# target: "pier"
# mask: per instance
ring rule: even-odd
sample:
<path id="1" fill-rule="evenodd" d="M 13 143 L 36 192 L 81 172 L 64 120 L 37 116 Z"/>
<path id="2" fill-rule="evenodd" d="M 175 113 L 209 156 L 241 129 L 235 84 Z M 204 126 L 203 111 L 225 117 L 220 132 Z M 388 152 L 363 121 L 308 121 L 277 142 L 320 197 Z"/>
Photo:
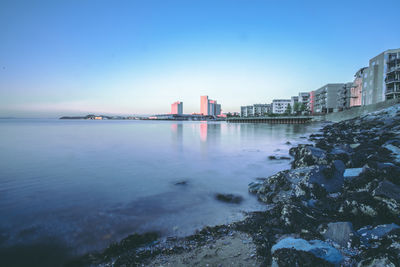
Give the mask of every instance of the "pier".
<path id="1" fill-rule="evenodd" d="M 303 124 L 311 122 L 313 118 L 310 116 L 286 116 L 284 117 L 239 117 L 227 118 L 227 122 L 234 123 L 260 123 L 279 124 Z"/>

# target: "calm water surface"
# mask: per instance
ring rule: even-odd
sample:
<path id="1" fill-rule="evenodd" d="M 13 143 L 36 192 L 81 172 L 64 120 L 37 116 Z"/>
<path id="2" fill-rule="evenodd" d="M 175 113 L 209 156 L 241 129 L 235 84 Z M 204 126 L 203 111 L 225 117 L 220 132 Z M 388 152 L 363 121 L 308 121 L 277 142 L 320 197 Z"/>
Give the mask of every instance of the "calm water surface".
<path id="1" fill-rule="evenodd" d="M 64 252 L 75 254 L 100 249 L 134 232 L 159 231 L 163 236 L 189 234 L 204 226 L 225 223 L 240 219 L 243 211 L 259 210 L 264 208 L 254 197 L 247 193 L 247 184 L 258 177 L 266 177 L 289 166 L 289 161 L 268 161 L 268 155 L 287 155 L 290 145 L 285 144 L 289 139 L 292 143 L 307 142 L 303 138 L 319 128 L 318 124 L 302 125 L 236 124 L 206 122 L 132 121 L 39 120 L 0 120 L 0 257 L 12 257 L 25 253 L 27 258 L 42 255 L 44 259 L 50 254 L 61 259 Z M 215 200 L 215 193 L 233 193 L 245 197 L 240 205 L 223 203 Z M 181 181 L 187 181 L 187 185 L 175 185 Z"/>

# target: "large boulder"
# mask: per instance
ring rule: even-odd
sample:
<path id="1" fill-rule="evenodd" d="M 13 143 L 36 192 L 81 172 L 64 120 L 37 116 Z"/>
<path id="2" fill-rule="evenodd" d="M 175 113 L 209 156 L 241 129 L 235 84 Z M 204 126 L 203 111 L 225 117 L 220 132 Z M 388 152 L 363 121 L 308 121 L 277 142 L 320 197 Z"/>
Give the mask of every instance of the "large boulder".
<path id="1" fill-rule="evenodd" d="M 327 154 L 326 151 L 316 147 L 314 147 L 310 145 L 300 145 L 291 149 L 290 148 L 290 153 L 293 157 L 294 155 L 294 160 L 292 163 L 292 168 L 307 167 L 307 166 L 318 165 L 324 165 L 328 164 Z"/>
<path id="2" fill-rule="evenodd" d="M 328 223 L 322 234 L 323 235 L 325 239 L 329 239 L 337 243 L 343 247 L 349 247 L 351 243 L 352 239 L 355 235 L 355 233 L 353 229 L 353 226 L 351 222 L 331 222 L 333 223 Z"/>
<path id="3" fill-rule="evenodd" d="M 303 254 L 300 252 L 306 252 L 311 254 L 315 257 L 323 260 L 319 262 L 318 266 L 338 266 L 343 261 L 343 257 L 339 251 L 327 243 L 320 240 L 311 240 L 309 241 L 299 238 L 288 237 L 281 240 L 271 248 L 271 252 L 273 260 L 273 266 L 284 266 L 288 259 L 293 266 L 304 266 L 304 259 L 302 259 Z M 286 253 L 280 253 L 278 252 L 284 249 Z"/>
<path id="4" fill-rule="evenodd" d="M 333 164 L 327 165 L 317 165 L 282 171 L 272 176 L 261 182 L 249 184 L 249 192 L 257 194 L 258 198 L 265 203 L 273 203 L 286 202 L 294 198 L 305 200 L 322 198 L 328 193 L 339 192 L 342 188 L 344 179 L 343 178 L 344 166 L 343 162 L 337 160 Z"/>
<path id="5" fill-rule="evenodd" d="M 394 184 L 389 181 L 385 180 L 383 181 L 381 181 L 377 187 L 373 190 L 373 195 L 377 197 L 381 197 L 394 200 L 400 203 L 400 186 Z"/>
<path id="6" fill-rule="evenodd" d="M 360 236 L 361 240 L 362 241 L 366 244 L 370 243 L 372 239 L 373 240 L 376 240 L 381 239 L 386 236 L 391 232 L 396 229 L 400 229 L 400 226 L 396 224 L 393 223 L 389 224 L 379 225 L 375 227 L 369 226 L 364 227 L 358 230 L 357 232 Z"/>

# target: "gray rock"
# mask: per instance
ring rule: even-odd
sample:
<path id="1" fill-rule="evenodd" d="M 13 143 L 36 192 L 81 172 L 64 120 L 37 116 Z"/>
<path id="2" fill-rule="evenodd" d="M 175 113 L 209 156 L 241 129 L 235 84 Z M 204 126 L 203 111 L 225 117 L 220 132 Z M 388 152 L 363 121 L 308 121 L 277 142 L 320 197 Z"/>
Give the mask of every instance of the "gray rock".
<path id="1" fill-rule="evenodd" d="M 216 199 L 223 202 L 238 204 L 242 202 L 243 201 L 243 197 L 239 195 L 229 194 L 223 194 L 219 193 L 215 195 Z"/>
<path id="2" fill-rule="evenodd" d="M 353 150 L 354 149 L 360 146 L 360 143 L 353 143 L 355 144 L 350 144 L 350 146 Z"/>
<path id="3" fill-rule="evenodd" d="M 380 182 L 378 186 L 373 192 L 373 194 L 374 196 L 383 197 L 396 200 L 396 201 L 400 202 L 400 186 L 394 184 L 389 181 L 385 180 L 381 182 Z"/>
<path id="4" fill-rule="evenodd" d="M 348 168 L 347 170 L 346 168 L 343 174 L 344 179 L 351 179 L 359 176 L 363 170 L 363 168 Z"/>
<path id="5" fill-rule="evenodd" d="M 300 251 L 303 251 L 311 253 L 315 256 L 335 265 L 339 265 L 343 261 L 343 257 L 338 250 L 327 243 L 320 240 L 315 240 L 307 241 L 303 239 L 299 239 L 291 237 L 288 237 L 281 240 L 271 248 L 271 255 L 278 251 L 282 249 L 292 249 Z"/>
<path id="6" fill-rule="evenodd" d="M 360 229 L 356 232 L 359 234 L 362 241 L 367 243 L 372 239 L 376 240 L 384 237 L 388 234 L 393 230 L 398 229 L 400 228 L 397 224 L 391 223 L 393 224 L 387 224 L 379 225 L 373 228 L 372 226 L 367 226 Z"/>
<path id="7" fill-rule="evenodd" d="M 332 175 L 328 179 L 326 176 L 327 166 L 320 166 L 316 165 L 314 166 L 304 167 L 280 172 L 270 177 L 266 180 L 260 183 L 253 183 L 249 184 L 249 192 L 257 194 L 258 198 L 265 203 L 271 203 L 288 202 L 291 198 L 316 199 L 320 198 L 321 190 L 318 188 L 322 188 L 329 193 L 339 192 L 342 188 L 344 180 L 340 172 L 334 169 Z"/>
<path id="8" fill-rule="evenodd" d="M 386 257 L 382 258 L 380 258 L 368 260 L 363 260 L 358 263 L 357 267 L 393 267 L 397 266 Z"/>
<path id="9" fill-rule="evenodd" d="M 325 233 L 323 233 L 323 236 L 327 239 L 329 239 L 337 243 L 343 247 L 347 247 L 349 242 L 351 242 L 351 238 L 354 236 L 354 232 L 353 228 L 352 223 L 348 222 L 333 222 L 335 223 L 330 223 L 327 225 L 327 229 Z"/>
<path id="10" fill-rule="evenodd" d="M 302 145 L 290 150 L 292 151 L 289 152 L 295 157 L 295 159 L 292 163 L 292 168 L 307 167 L 307 166 L 318 165 L 324 165 L 328 164 L 328 161 L 326 151 L 309 145 Z"/>
<path id="11" fill-rule="evenodd" d="M 383 147 L 391 151 L 394 158 L 394 160 L 396 163 L 400 163 L 400 148 L 389 143 L 390 144 L 387 144 L 383 145 Z"/>

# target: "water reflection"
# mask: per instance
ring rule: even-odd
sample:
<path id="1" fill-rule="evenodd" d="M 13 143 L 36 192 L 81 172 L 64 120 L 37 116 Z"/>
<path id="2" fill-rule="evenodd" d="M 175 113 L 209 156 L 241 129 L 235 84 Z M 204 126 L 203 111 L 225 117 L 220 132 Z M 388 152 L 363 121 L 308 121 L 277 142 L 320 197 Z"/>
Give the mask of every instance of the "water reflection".
<path id="1" fill-rule="evenodd" d="M 241 210 L 248 211 L 257 210 L 261 207 L 256 198 L 248 195 L 247 186 L 257 177 L 266 177 L 290 166 L 288 161 L 269 161 L 267 156 L 276 154 L 287 155 L 289 147 L 285 141 L 304 142 L 300 137 L 312 132 L 317 125 L 230 124 L 223 122 L 187 122 L 129 121 L 50 121 L 38 122 L 30 120 L 14 122 L 0 121 L 1 132 L 3 140 L 0 151 L 0 253 L 1 247 L 38 242 L 43 238 L 50 237 L 61 241 L 78 253 L 104 248 L 112 241 L 117 241 L 134 232 L 161 231 L 165 236 L 190 233 L 208 224 L 219 224 L 233 221 Z M 226 205 L 215 201 L 214 195 L 218 192 L 239 194 L 247 199 L 239 205 Z M 181 180 L 189 181 L 185 186 L 175 184 Z M 92 142 L 93 138 L 102 142 Z"/>
<path id="2" fill-rule="evenodd" d="M 183 151 L 183 127 L 182 123 L 175 123 L 171 124 L 172 142 L 173 146 L 174 146 L 180 150 L 178 151 Z"/>

